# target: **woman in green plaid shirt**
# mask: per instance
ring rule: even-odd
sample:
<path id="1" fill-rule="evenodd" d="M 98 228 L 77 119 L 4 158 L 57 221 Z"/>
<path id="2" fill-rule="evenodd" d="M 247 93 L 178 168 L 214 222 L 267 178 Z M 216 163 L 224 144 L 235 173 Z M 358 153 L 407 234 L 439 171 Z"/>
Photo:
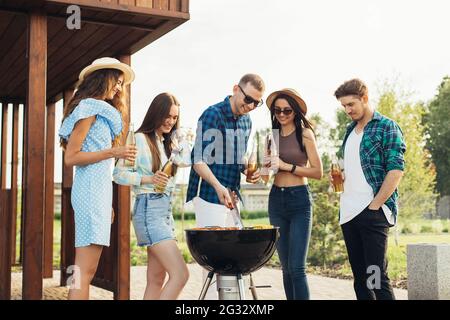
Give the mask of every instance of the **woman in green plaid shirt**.
<path id="1" fill-rule="evenodd" d="M 387 265 L 386 254 L 389 228 L 395 225 L 398 213 L 397 200 L 398 196 L 397 187 L 400 182 L 404 169 L 404 153 L 406 149 L 402 132 L 397 123 L 374 110 L 368 103 L 368 92 L 367 87 L 360 79 L 353 79 L 344 83 L 336 90 L 335 95 L 345 109 L 346 113 L 353 121 L 348 127 L 341 147 L 337 156 L 343 160 L 344 180 L 344 191 L 341 195 L 339 217 L 354 278 L 354 286 L 357 298 L 366 300 L 379 299 L 391 300 L 395 298 L 387 273 Z"/>

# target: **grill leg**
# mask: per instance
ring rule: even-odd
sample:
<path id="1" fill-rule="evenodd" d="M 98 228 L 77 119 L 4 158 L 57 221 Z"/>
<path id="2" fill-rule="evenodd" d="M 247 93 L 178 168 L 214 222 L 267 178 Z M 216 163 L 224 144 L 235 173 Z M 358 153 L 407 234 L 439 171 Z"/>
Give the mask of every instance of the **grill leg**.
<path id="1" fill-rule="evenodd" d="M 239 287 L 240 300 L 246 300 L 245 293 L 245 286 L 244 281 L 242 277 L 242 274 L 237 274 L 238 285 Z"/>
<path id="2" fill-rule="evenodd" d="M 206 294 L 208 290 L 211 283 L 212 279 L 214 275 L 214 272 L 212 271 L 210 271 L 206 279 L 199 297 L 199 300 L 204 300 Z"/>
<path id="3" fill-rule="evenodd" d="M 252 274 L 249 274 L 250 280 L 250 285 L 252 296 L 254 300 L 258 300 L 258 298 L 254 282 L 252 276 Z"/>

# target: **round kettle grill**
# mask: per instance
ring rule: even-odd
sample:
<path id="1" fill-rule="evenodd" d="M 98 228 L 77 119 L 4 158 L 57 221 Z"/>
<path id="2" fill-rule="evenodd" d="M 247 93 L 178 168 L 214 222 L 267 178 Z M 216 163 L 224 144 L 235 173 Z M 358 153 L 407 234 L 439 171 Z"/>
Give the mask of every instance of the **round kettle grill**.
<path id="1" fill-rule="evenodd" d="M 263 229 L 245 228 L 232 230 L 225 228 L 221 229 L 213 228 L 189 229 L 185 230 L 187 244 L 192 256 L 197 263 L 210 272 L 203 286 L 199 299 L 204 299 L 213 277 L 216 272 L 218 275 L 218 284 L 220 281 L 220 277 L 229 279 L 231 276 L 235 276 L 237 280 L 239 295 L 240 299 L 245 299 L 245 288 L 244 276 L 250 275 L 250 288 L 252 291 L 253 298 L 257 298 L 254 284 L 251 277 L 251 273 L 261 268 L 272 256 L 275 250 L 275 244 L 279 237 L 279 227 L 272 227 Z M 219 297 L 221 296 L 219 289 Z"/>

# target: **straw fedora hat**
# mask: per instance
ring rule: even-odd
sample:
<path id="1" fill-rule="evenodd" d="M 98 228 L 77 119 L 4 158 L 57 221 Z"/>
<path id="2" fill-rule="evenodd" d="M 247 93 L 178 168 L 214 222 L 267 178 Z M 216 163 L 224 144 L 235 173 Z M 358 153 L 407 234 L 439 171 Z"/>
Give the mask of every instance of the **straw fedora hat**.
<path id="1" fill-rule="evenodd" d="M 286 89 L 279 90 L 274 92 L 270 94 L 266 100 L 266 104 L 269 109 L 271 108 L 272 104 L 275 100 L 280 94 L 284 94 L 293 98 L 299 105 L 302 112 L 302 113 L 306 115 L 307 111 L 307 106 L 305 102 L 297 91 L 291 88 L 284 88 Z"/>
<path id="2" fill-rule="evenodd" d="M 122 71 L 124 76 L 124 85 L 130 84 L 134 80 L 135 76 L 134 72 L 129 65 L 125 64 L 114 58 L 108 57 L 103 57 L 93 61 L 92 63 L 83 69 L 80 73 L 79 78 L 79 82 L 83 81 L 86 76 L 95 71 L 102 69 L 116 69 Z"/>

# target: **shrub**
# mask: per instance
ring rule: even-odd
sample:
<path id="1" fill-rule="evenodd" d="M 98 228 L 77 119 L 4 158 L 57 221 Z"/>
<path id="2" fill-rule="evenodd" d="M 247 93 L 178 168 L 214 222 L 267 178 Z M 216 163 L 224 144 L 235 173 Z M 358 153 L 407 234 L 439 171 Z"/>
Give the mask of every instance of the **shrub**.
<path id="1" fill-rule="evenodd" d="M 184 220 L 195 220 L 195 213 L 193 212 L 185 212 L 184 215 Z M 180 211 L 174 211 L 173 214 L 174 220 L 181 220 L 181 216 L 182 216 Z"/>
<path id="2" fill-rule="evenodd" d="M 401 232 L 403 234 L 411 234 L 412 232 L 412 231 L 408 225 L 406 225 L 402 227 Z"/>
<path id="3" fill-rule="evenodd" d="M 316 266 L 331 267 L 337 264 L 342 264 L 347 258 L 342 233 L 339 224 L 339 207 L 338 202 L 334 194 L 327 193 L 328 186 L 328 182 L 323 179 L 319 181 L 311 181 L 311 188 L 313 196 L 313 218 L 311 238 L 309 248 L 308 263 L 312 266 Z"/>
<path id="4" fill-rule="evenodd" d="M 242 211 L 240 212 L 242 219 L 257 219 L 264 218 L 268 217 L 268 211 Z"/>
<path id="5" fill-rule="evenodd" d="M 433 228 L 431 226 L 427 225 L 423 225 L 420 230 L 420 233 L 429 233 L 433 232 Z"/>

